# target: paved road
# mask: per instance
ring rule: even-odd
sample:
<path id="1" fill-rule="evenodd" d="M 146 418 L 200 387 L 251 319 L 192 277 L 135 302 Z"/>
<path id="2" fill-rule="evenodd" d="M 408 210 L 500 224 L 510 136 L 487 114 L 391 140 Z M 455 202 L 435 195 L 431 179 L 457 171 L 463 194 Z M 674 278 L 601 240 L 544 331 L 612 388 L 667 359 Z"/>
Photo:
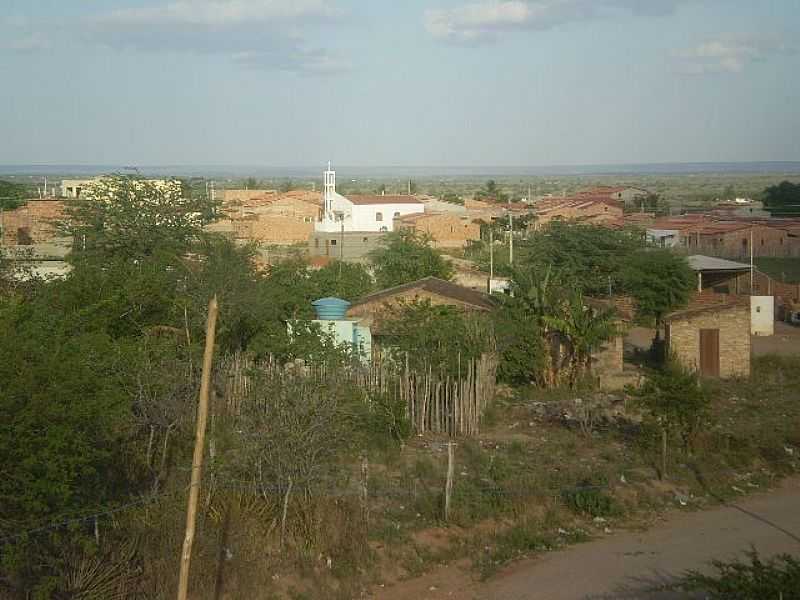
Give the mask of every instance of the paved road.
<path id="1" fill-rule="evenodd" d="M 732 557 L 754 546 L 764 557 L 785 552 L 800 557 L 800 480 L 794 478 L 775 491 L 748 498 L 736 504 L 701 512 L 679 514 L 645 532 L 620 534 L 521 563 L 487 585 L 475 590 L 474 597 L 483 600 L 575 600 L 631 598 L 673 598 L 677 595 L 644 593 L 655 582 L 689 569 L 701 569 L 712 559 Z"/>

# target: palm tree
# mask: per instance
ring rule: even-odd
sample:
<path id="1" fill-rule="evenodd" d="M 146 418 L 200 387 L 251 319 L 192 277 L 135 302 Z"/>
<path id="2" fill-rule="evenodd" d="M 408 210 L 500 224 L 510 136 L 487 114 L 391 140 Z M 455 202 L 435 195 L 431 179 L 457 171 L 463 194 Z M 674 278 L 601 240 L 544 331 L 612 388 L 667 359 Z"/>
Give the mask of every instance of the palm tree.
<path id="1" fill-rule="evenodd" d="M 541 379 L 544 386 L 552 386 L 556 384 L 561 364 L 559 359 L 561 343 L 560 335 L 550 328 L 547 319 L 556 315 L 561 301 L 561 289 L 558 283 L 558 276 L 553 274 L 552 267 L 548 266 L 547 270 L 543 272 L 532 268 L 524 270 L 515 271 L 513 278 L 513 301 L 521 304 L 524 311 L 541 333 L 544 348 L 546 349 L 544 366 Z"/>
<path id="2" fill-rule="evenodd" d="M 559 310 L 542 318 L 546 325 L 561 336 L 563 352 L 560 361 L 561 365 L 569 364 L 571 368 L 569 374 L 569 380 L 572 385 L 591 368 L 591 355 L 618 332 L 614 311 L 611 309 L 601 310 L 588 306 L 580 291 L 576 291 L 559 305 Z"/>

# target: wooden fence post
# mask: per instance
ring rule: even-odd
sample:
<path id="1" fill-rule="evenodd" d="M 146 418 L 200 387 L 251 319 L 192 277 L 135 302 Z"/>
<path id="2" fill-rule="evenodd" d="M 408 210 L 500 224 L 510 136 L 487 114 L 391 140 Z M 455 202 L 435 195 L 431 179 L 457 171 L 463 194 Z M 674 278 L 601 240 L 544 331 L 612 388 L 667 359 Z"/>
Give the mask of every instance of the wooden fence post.
<path id="1" fill-rule="evenodd" d="M 362 517 L 364 523 L 368 528 L 369 522 L 368 486 L 369 466 L 368 459 L 366 454 L 362 457 L 361 470 L 361 483 L 360 496 Z"/>
<path id="2" fill-rule="evenodd" d="M 185 537 L 183 544 L 177 600 L 186 600 L 188 594 L 189 572 L 192 548 L 195 531 L 197 507 L 200 490 L 209 400 L 210 384 L 218 307 L 216 295 L 209 302 L 206 330 L 206 338 L 196 428 L 196 436 L 192 467 L 187 513 Z"/>
<path id="3" fill-rule="evenodd" d="M 293 484 L 291 476 L 289 476 L 287 489 L 284 497 L 282 514 L 281 525 L 280 543 L 282 548 L 284 546 L 285 536 L 285 530 L 288 510 L 288 506 Z"/>
<path id="4" fill-rule="evenodd" d="M 449 520 L 454 475 L 454 444 L 451 440 L 448 444 L 448 459 L 447 476 L 445 490 L 444 513 L 445 522 Z"/>

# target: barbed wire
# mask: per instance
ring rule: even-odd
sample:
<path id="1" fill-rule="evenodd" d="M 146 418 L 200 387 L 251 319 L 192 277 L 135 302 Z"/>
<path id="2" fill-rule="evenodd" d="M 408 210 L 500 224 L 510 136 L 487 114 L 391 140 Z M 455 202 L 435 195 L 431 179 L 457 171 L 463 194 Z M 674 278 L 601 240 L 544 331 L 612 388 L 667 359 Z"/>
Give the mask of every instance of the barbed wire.
<path id="1" fill-rule="evenodd" d="M 508 498 L 519 497 L 547 497 L 562 501 L 566 496 L 584 492 L 611 490 L 612 485 L 608 483 L 567 486 L 559 486 L 547 481 L 537 485 L 477 485 L 474 480 L 456 479 L 453 492 L 454 498 L 474 498 L 492 495 Z M 154 503 L 170 496 L 184 496 L 189 483 L 181 488 L 144 497 L 117 506 L 76 511 L 80 516 L 60 517 L 45 524 L 0 537 L 0 544 L 5 544 L 33 535 L 93 521 L 119 514 Z M 322 497 L 332 498 L 363 497 L 363 491 L 354 484 L 361 484 L 358 477 L 345 478 L 333 475 L 292 478 L 292 486 L 312 486 L 315 493 Z M 288 477 L 286 483 L 263 484 L 255 480 L 216 477 L 212 473 L 204 486 L 210 494 L 223 491 L 246 492 L 258 497 L 269 495 L 279 496 L 286 493 L 288 486 Z M 419 482 L 422 486 L 415 488 L 401 485 L 369 484 L 367 490 L 367 497 L 371 499 L 386 498 L 415 500 L 420 497 L 443 494 L 443 476 L 439 485 L 435 485 L 421 477 L 414 477 L 411 481 Z M 713 469 L 703 471 L 703 475 L 742 475 L 732 469 Z M 627 482 L 623 485 L 634 485 L 641 482 Z M 350 487 L 342 485 L 349 482 L 354 485 Z M 687 465 L 686 470 L 692 472 Z"/>

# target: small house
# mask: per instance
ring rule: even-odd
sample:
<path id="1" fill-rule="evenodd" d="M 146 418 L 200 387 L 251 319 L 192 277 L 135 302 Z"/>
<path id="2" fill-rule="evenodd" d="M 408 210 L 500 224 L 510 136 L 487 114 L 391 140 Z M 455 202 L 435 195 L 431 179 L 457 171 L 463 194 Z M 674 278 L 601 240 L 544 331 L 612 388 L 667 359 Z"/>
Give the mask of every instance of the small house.
<path id="1" fill-rule="evenodd" d="M 686 309 L 668 315 L 665 319 L 667 345 L 669 350 L 685 368 L 698 372 L 701 376 L 725 378 L 749 376 L 751 367 L 751 311 L 749 298 L 714 294 L 699 294 Z"/>
<path id="2" fill-rule="evenodd" d="M 427 277 L 420 280 L 397 286 L 367 295 L 352 305 L 347 313 L 348 317 L 357 319 L 365 325 L 378 327 L 382 316 L 391 312 L 401 304 L 417 301 L 428 301 L 433 305 L 445 305 L 459 307 L 466 311 L 486 312 L 494 309 L 495 305 L 491 297 L 487 294 L 452 283 L 435 277 Z"/>

